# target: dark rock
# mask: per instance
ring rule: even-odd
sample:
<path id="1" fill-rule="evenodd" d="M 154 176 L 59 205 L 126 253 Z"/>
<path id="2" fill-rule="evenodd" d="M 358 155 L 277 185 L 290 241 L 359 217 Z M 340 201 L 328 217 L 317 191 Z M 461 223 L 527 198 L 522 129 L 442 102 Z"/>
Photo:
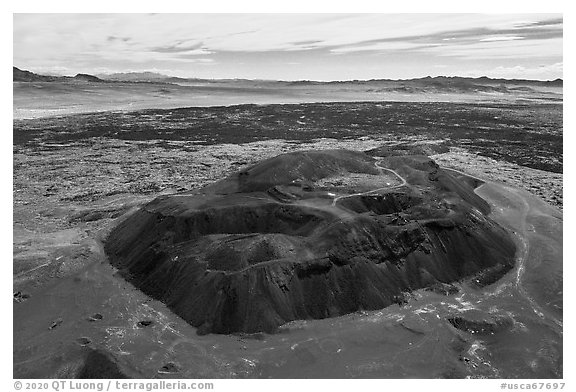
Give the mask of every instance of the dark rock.
<path id="1" fill-rule="evenodd" d="M 19 303 L 24 301 L 30 298 L 30 295 L 25 293 L 20 292 L 22 291 L 18 291 L 13 294 L 13 298 L 15 302 Z"/>
<path id="2" fill-rule="evenodd" d="M 486 335 L 493 334 L 511 328 L 514 322 L 510 317 L 504 316 L 495 316 L 474 311 L 468 311 L 461 315 L 450 317 L 446 320 L 456 328 L 472 334 Z"/>
<path id="3" fill-rule="evenodd" d="M 154 324 L 154 321 L 152 320 L 142 320 L 137 323 L 137 327 L 140 328 L 144 328 L 150 326 Z"/>
<path id="4" fill-rule="evenodd" d="M 91 339 L 90 339 L 86 337 L 81 337 L 77 339 L 76 340 L 76 341 L 79 345 L 84 346 L 85 346 L 91 343 Z"/>
<path id="5" fill-rule="evenodd" d="M 75 378 L 82 379 L 125 379 L 130 378 L 122 368 L 117 358 L 110 353 L 101 349 L 89 349 L 82 366 L 79 370 Z"/>
<path id="6" fill-rule="evenodd" d="M 372 177 L 380 174 L 374 158 L 359 152 L 332 150 L 289 153 L 262 162 L 197 191 L 159 197 L 119 224 L 107 238 L 105 249 L 112 263 L 135 285 L 149 295 L 163 302 L 177 314 L 198 329 L 196 333 L 275 332 L 279 326 L 292 320 L 328 318 L 363 310 L 374 310 L 405 301 L 405 292 L 462 280 L 490 268 L 506 270 L 514 264 L 515 247 L 507 232 L 488 217 L 490 206 L 474 192 L 474 188 L 445 171 L 428 157 L 415 155 L 381 156 L 380 165 L 396 172 L 408 182 L 401 188 L 383 189 L 376 194 L 362 195 L 344 186 L 337 189 L 338 195 L 350 195 L 333 205 L 326 193 L 314 189 L 314 182 L 327 177 L 342 177 L 349 173 L 361 173 Z"/>
<path id="7" fill-rule="evenodd" d="M 57 327 L 61 324 L 62 324 L 63 320 L 62 318 L 59 318 L 57 319 L 53 322 L 49 328 L 51 330 Z"/>
<path id="8" fill-rule="evenodd" d="M 468 283 L 474 286 L 483 287 L 490 285 L 496 282 L 500 279 L 514 267 L 513 264 L 499 264 L 481 271 L 470 279 L 469 279 Z"/>
<path id="9" fill-rule="evenodd" d="M 438 294 L 445 295 L 452 295 L 458 293 L 459 291 L 458 287 L 454 286 L 453 284 L 449 284 L 440 282 L 437 282 L 426 289 L 428 290 Z"/>
<path id="10" fill-rule="evenodd" d="M 158 370 L 158 373 L 165 374 L 171 374 L 178 373 L 180 370 L 179 366 L 171 361 L 163 366 Z"/>
<path id="11" fill-rule="evenodd" d="M 96 321 L 99 321 L 103 319 L 103 315 L 99 313 L 95 313 L 87 318 L 89 322 L 90 321 L 92 322 Z"/>

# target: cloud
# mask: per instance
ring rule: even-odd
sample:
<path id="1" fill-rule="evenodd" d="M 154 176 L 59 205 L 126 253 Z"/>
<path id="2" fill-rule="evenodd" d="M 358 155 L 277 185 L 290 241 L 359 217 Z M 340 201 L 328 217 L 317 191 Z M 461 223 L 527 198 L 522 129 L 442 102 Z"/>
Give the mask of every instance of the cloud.
<path id="1" fill-rule="evenodd" d="M 251 72 L 276 64 L 279 73 L 281 64 L 300 62 L 302 70 L 324 67 L 356 69 L 361 72 L 369 67 L 381 68 L 376 62 L 385 62 L 388 54 L 397 54 L 414 69 L 434 59 L 449 59 L 456 64 L 461 60 L 491 59 L 495 62 L 513 58 L 547 60 L 551 64 L 562 60 L 563 21 L 560 15 L 518 14 L 232 14 L 14 14 L 14 62 L 21 65 L 51 67 L 64 64 L 71 69 L 109 66 L 129 68 L 140 67 L 146 63 L 158 67 L 168 67 L 171 63 L 183 70 L 186 64 L 218 64 L 228 72 L 236 72 L 238 64 L 246 64 L 246 68 L 252 67 Z M 372 65 L 366 61 L 368 57 L 372 58 Z M 405 68 L 406 63 L 396 65 Z"/>
<path id="2" fill-rule="evenodd" d="M 385 51 L 394 50 L 417 49 L 417 50 L 431 47 L 442 46 L 447 49 L 454 47 L 472 46 L 480 42 L 516 41 L 517 40 L 541 40 L 558 38 L 562 38 L 562 29 L 543 27 L 520 27 L 516 28 L 508 27 L 499 29 L 483 27 L 474 27 L 470 28 L 455 30 L 445 30 L 440 32 L 418 35 L 399 36 L 355 43 L 331 49 L 331 51 L 338 53 L 371 50 L 381 50 Z M 544 23 L 543 26 L 547 26 L 550 24 Z"/>
<path id="3" fill-rule="evenodd" d="M 41 66 L 43 65 L 35 67 L 34 71 L 41 74 L 50 75 L 55 75 L 59 76 L 66 75 L 71 75 L 76 73 L 71 69 L 67 67 L 59 65 L 47 65 Z"/>
<path id="4" fill-rule="evenodd" d="M 532 59 L 553 58 L 557 60 L 562 58 L 562 38 L 556 38 L 544 41 L 538 40 L 501 40 L 479 41 L 473 44 L 461 45 L 446 45 L 441 50 L 433 47 L 422 49 L 427 53 L 441 57 L 447 57 L 477 60 L 483 59 L 495 61 L 505 59 Z"/>
<path id="5" fill-rule="evenodd" d="M 176 53 L 200 51 L 204 51 L 209 52 L 202 48 L 204 47 L 202 42 L 191 45 L 183 45 L 180 43 L 150 48 L 149 50 L 150 52 L 167 53 Z"/>
<path id="6" fill-rule="evenodd" d="M 524 66 L 520 65 L 510 66 L 498 66 L 491 69 L 477 69 L 465 71 L 462 76 L 470 76 L 472 77 L 487 76 L 495 78 L 518 79 L 536 79 L 540 80 L 562 78 L 563 76 L 563 63 L 561 62 L 551 64 L 547 64 L 535 66 Z"/>
<path id="7" fill-rule="evenodd" d="M 488 42 L 503 41 L 507 41 L 520 40 L 525 38 L 526 37 L 514 36 L 507 36 L 503 35 L 505 36 L 497 36 L 480 39 L 480 42 Z"/>
<path id="8" fill-rule="evenodd" d="M 330 52 L 338 54 L 346 53 L 371 51 L 374 52 L 388 52 L 393 51 L 416 50 L 434 46 L 440 46 L 443 44 L 429 44 L 425 45 L 416 43 L 397 41 L 399 42 L 392 41 L 387 42 L 381 42 L 364 45 L 357 46 L 355 45 L 339 47 L 330 50 Z"/>
<path id="9" fill-rule="evenodd" d="M 159 14 L 155 15 L 121 14 L 78 15 L 70 14 L 34 15 L 16 15 L 15 16 L 15 43 L 33 46 L 54 45 L 63 38 L 67 47 L 79 47 L 88 42 L 101 45 L 101 50 L 106 50 L 107 38 L 124 43 L 123 38 L 129 37 L 132 50 L 152 48 L 156 51 L 176 51 L 201 47 L 208 52 L 229 51 L 256 52 L 265 51 L 288 51 L 318 49 L 330 49 L 347 46 L 361 46 L 378 42 L 436 43 L 444 38 L 469 39 L 477 40 L 495 35 L 513 35 L 536 39 L 540 35 L 545 38 L 562 34 L 561 19 L 530 15 L 530 22 L 525 16 L 507 15 L 440 14 L 354 14 L 341 16 L 314 14 L 273 14 L 269 15 L 247 14 Z M 23 42 L 19 38 L 25 33 L 35 39 Z"/>
<path id="10" fill-rule="evenodd" d="M 124 37 L 108 36 L 107 39 L 108 42 L 112 42 L 117 41 L 127 42 L 131 40 L 131 38 L 129 37 Z"/>
<path id="11" fill-rule="evenodd" d="M 306 40 L 302 41 L 299 41 L 290 43 L 296 46 L 307 46 L 309 45 L 322 43 L 324 41 L 318 40 Z"/>
<path id="12" fill-rule="evenodd" d="M 182 54 L 176 56 L 172 58 L 172 60 L 177 61 L 182 61 L 190 63 L 207 64 L 211 64 L 215 62 L 215 60 L 210 58 L 199 58 L 194 55 Z"/>
<path id="13" fill-rule="evenodd" d="M 538 26 L 560 26 L 564 23 L 562 18 L 553 18 L 551 19 L 547 19 L 539 21 L 518 22 L 518 23 L 513 26 L 515 27 Z"/>

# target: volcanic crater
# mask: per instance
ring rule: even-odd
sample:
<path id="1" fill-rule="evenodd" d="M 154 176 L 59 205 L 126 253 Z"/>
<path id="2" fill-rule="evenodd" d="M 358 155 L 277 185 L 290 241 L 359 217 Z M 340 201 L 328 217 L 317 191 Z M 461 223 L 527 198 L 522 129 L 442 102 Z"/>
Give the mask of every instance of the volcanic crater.
<path id="1" fill-rule="evenodd" d="M 362 152 L 342 150 L 301 151 L 284 154 L 261 162 L 198 190 L 159 197 L 121 221 L 106 238 L 105 249 L 110 261 L 126 279 L 148 295 L 163 302 L 175 313 L 197 329 L 198 334 L 276 332 L 280 326 L 292 320 L 329 318 L 363 310 L 377 310 L 403 301 L 404 294 L 418 289 L 435 287 L 479 276 L 478 284 L 493 282 L 513 267 L 516 248 L 508 232 L 489 218 L 490 206 L 474 192 L 480 181 L 456 172 L 442 169 L 429 157 L 409 151 L 373 150 Z"/>

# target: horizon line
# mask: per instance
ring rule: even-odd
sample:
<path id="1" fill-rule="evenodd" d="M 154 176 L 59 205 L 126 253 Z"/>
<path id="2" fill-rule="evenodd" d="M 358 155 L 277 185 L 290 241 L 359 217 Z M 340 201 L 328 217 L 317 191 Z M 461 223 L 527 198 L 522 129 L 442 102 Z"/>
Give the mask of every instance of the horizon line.
<path id="1" fill-rule="evenodd" d="M 317 80 L 311 79 L 254 79 L 238 77 L 210 78 L 189 77 L 175 76 L 153 71 L 120 71 L 108 73 L 93 73 L 79 72 L 74 75 L 54 74 L 43 74 L 18 67 L 14 65 L 12 67 L 21 71 L 33 73 L 40 76 L 57 77 L 66 77 L 73 78 L 79 75 L 88 75 L 98 77 L 98 75 L 105 76 L 111 76 L 119 74 L 139 74 L 148 73 L 160 75 L 167 78 L 185 79 L 192 80 L 208 80 L 212 81 L 225 80 L 240 80 L 253 81 L 276 82 L 299 82 L 322 83 L 355 82 L 386 81 L 409 81 L 421 79 L 446 78 L 477 79 L 484 79 L 510 81 L 525 81 L 548 82 L 563 81 L 563 78 L 547 79 L 504 78 L 492 77 L 485 75 L 475 77 L 471 76 L 447 75 L 439 75 L 433 76 L 429 75 L 410 78 L 398 79 L 382 78 L 360 79 Z"/>

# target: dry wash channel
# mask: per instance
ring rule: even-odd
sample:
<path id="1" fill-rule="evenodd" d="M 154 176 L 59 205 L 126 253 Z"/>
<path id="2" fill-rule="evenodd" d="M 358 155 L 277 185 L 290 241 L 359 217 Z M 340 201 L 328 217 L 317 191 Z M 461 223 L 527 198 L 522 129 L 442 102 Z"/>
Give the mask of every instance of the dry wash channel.
<path id="1" fill-rule="evenodd" d="M 120 223 L 109 236 L 104 246 L 112 264 L 120 269 L 124 277 L 147 294 L 163 302 L 175 313 L 198 329 L 198 333 L 271 332 L 290 320 L 329 318 L 361 310 L 380 309 L 403 300 L 404 293 L 425 287 L 442 287 L 468 277 L 477 277 L 479 284 L 491 283 L 513 267 L 515 247 L 507 232 L 488 217 L 490 206 L 474 192 L 475 182 L 457 179 L 425 156 L 374 150 L 365 153 L 342 150 L 327 150 L 289 153 L 266 160 L 197 191 L 159 197 Z"/>

